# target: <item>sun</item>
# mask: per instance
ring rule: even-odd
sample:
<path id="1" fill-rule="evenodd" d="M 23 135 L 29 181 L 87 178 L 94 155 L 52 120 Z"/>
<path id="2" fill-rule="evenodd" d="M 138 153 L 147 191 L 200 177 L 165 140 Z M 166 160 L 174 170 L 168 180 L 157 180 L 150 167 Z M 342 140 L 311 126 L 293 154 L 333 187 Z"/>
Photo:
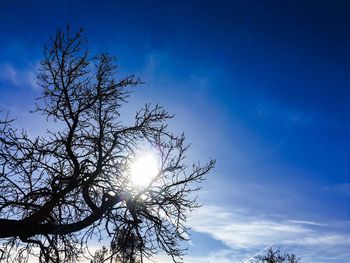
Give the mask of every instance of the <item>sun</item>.
<path id="1" fill-rule="evenodd" d="M 138 187 L 147 186 L 151 181 L 159 172 L 158 163 L 156 157 L 150 153 L 145 153 L 141 155 L 131 164 L 130 171 L 130 178 L 131 182 L 133 185 Z"/>

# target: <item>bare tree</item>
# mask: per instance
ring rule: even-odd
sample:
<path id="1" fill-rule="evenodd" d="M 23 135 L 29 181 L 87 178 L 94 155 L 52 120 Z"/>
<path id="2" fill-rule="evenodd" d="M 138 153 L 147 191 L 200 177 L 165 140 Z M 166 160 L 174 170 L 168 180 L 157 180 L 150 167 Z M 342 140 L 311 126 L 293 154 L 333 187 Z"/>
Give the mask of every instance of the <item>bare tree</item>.
<path id="1" fill-rule="evenodd" d="M 279 249 L 275 250 L 274 249 L 270 247 L 266 252 L 265 254 L 257 255 L 252 261 L 252 263 L 300 263 L 300 259 L 293 254 L 286 253 L 282 254 L 281 253 Z"/>
<path id="2" fill-rule="evenodd" d="M 181 262 L 184 251 L 178 242 L 187 238 L 185 223 L 187 212 L 198 206 L 195 195 L 204 177 L 214 166 L 214 160 L 202 166 L 200 165 L 189 166 L 185 164 L 185 153 L 188 149 L 184 135 L 177 136 L 168 131 L 166 122 L 173 116 L 159 106 L 147 104 L 137 112 L 133 124 L 129 126 L 122 124 L 120 116 L 120 107 L 128 101 L 131 86 L 139 85 L 141 81 L 133 76 L 120 79 L 116 78 L 117 68 L 114 57 L 104 53 L 91 57 L 85 46 L 86 42 L 82 35 L 82 31 L 71 33 L 68 27 L 66 31 L 59 30 L 45 48 L 38 81 L 43 90 L 42 97 L 37 100 L 35 111 L 45 116 L 47 121 L 57 125 L 44 136 L 33 138 L 25 132 L 16 130 L 11 119 L 6 116 L 0 123 L 0 237 L 3 241 L 0 255 L 2 262 L 25 262 L 29 255 L 37 255 L 41 262 L 77 262 L 89 253 L 86 250 L 89 240 L 107 239 L 113 255 L 123 253 L 130 256 L 130 262 L 136 255 L 140 261 L 158 251 L 164 251 L 176 262 Z M 144 144 L 150 146 L 157 156 L 159 163 L 159 171 L 147 185 L 135 186 L 130 181 L 128 169 Z"/>

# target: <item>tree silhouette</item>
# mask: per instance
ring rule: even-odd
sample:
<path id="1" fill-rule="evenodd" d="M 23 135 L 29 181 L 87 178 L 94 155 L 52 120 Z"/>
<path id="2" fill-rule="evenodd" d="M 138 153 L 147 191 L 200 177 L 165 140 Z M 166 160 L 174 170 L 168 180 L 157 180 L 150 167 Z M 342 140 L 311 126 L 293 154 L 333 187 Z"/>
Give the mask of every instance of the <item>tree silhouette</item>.
<path id="1" fill-rule="evenodd" d="M 82 31 L 71 33 L 68 26 L 66 31 L 59 30 L 45 47 L 38 80 L 43 90 L 42 95 L 36 102 L 34 112 L 40 113 L 52 124 L 46 135 L 33 138 L 26 132 L 15 130 L 12 120 L 6 115 L 0 123 L 0 237 L 3 241 L 0 253 L 2 262 L 26 261 L 29 254 L 38 256 L 41 262 L 76 262 L 88 255 L 87 249 L 89 240 L 108 240 L 113 255 L 129 255 L 129 262 L 136 254 L 141 260 L 159 251 L 164 251 L 176 262 L 180 261 L 184 251 L 178 242 L 187 238 L 185 223 L 187 212 L 198 206 L 195 195 L 204 177 L 214 166 L 214 161 L 201 165 L 185 165 L 185 153 L 188 149 L 184 135 L 177 136 L 169 131 L 166 122 L 174 116 L 157 105 L 147 104 L 137 112 L 133 124 L 128 126 L 121 123 L 120 108 L 129 101 L 130 87 L 140 85 L 141 81 L 133 76 L 116 79 L 117 68 L 115 58 L 105 53 L 92 56 L 85 47 L 86 41 L 82 36 Z M 159 170 L 148 185 L 133 185 L 129 177 L 130 166 L 143 147 L 151 148 L 158 158 Z"/>
<path id="2" fill-rule="evenodd" d="M 275 250 L 274 249 L 270 247 L 266 252 L 265 254 L 257 255 L 252 261 L 252 263 L 300 263 L 300 259 L 295 256 L 297 255 L 287 253 L 281 254 L 280 250 L 279 249 Z"/>

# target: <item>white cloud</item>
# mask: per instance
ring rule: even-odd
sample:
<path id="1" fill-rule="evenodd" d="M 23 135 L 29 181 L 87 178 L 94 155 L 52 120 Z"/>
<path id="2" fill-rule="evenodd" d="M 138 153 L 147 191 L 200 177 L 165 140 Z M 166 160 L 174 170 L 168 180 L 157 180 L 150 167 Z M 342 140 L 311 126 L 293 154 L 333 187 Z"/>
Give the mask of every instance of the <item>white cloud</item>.
<path id="1" fill-rule="evenodd" d="M 209 253 L 203 253 L 203 255 L 197 256 L 185 255 L 184 258 L 184 262 L 187 263 L 240 263 L 240 260 L 238 254 L 233 252 L 233 251 L 227 249 L 223 249 L 221 250 Z M 145 260 L 145 263 L 172 263 L 172 261 L 170 257 L 166 255 L 157 255 L 149 260 Z"/>
<path id="2" fill-rule="evenodd" d="M 339 262 L 339 257 L 347 254 L 347 249 L 350 245 L 350 233 L 349 229 L 340 229 L 336 227 L 337 224 L 328 224 L 304 220 L 281 220 L 281 218 L 256 216 L 238 211 L 234 211 L 212 206 L 207 206 L 199 209 L 193 213 L 189 219 L 189 224 L 194 231 L 205 233 L 217 240 L 221 241 L 234 251 L 240 251 L 242 261 L 249 255 L 253 255 L 258 251 L 268 246 L 283 247 L 290 249 L 303 259 L 313 260 L 304 262 Z"/>
<path id="3" fill-rule="evenodd" d="M 21 86 L 25 87 L 36 88 L 38 87 L 37 82 L 36 76 L 37 74 L 37 65 L 33 65 L 23 69 L 16 68 L 16 67 L 10 64 L 7 63 L 5 64 L 0 65 L 0 81 L 5 82 L 7 82 L 15 86 Z"/>

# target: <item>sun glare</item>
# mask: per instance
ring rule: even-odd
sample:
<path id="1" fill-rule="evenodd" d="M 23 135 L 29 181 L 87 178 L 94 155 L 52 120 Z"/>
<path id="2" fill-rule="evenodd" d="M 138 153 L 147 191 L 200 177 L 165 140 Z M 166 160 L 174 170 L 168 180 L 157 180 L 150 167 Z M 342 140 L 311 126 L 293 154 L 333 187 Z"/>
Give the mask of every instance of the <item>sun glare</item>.
<path id="1" fill-rule="evenodd" d="M 131 166 L 130 173 L 130 179 L 133 185 L 141 187 L 144 186 L 148 185 L 151 181 L 157 174 L 159 171 L 157 162 L 156 158 L 152 154 L 148 153 L 140 155 Z"/>

